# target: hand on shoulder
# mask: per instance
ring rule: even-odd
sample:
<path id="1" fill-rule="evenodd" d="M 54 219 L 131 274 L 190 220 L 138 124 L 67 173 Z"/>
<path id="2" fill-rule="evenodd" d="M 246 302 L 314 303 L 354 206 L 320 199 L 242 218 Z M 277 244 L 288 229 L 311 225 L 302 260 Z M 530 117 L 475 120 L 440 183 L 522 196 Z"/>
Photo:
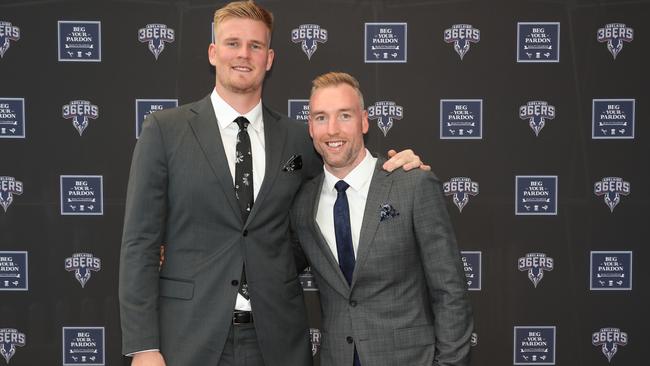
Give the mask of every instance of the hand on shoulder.
<path id="1" fill-rule="evenodd" d="M 409 149 L 403 150 L 398 153 L 392 149 L 387 152 L 388 154 L 389 160 L 384 163 L 383 169 L 390 172 L 400 167 L 406 171 L 416 168 L 426 171 L 430 171 L 431 167 L 423 163 L 418 155 L 415 154 L 413 150 Z"/>

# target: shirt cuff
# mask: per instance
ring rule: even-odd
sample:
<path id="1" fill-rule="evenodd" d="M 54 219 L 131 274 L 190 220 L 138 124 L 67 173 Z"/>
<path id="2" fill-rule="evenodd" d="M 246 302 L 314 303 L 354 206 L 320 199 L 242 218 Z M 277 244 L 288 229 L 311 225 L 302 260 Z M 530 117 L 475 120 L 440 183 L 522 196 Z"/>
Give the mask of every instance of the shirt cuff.
<path id="1" fill-rule="evenodd" d="M 149 350 L 144 350 L 130 353 L 125 355 L 125 356 L 129 357 L 133 357 L 136 354 L 146 352 L 158 352 L 161 350 L 157 349 L 147 349 Z"/>

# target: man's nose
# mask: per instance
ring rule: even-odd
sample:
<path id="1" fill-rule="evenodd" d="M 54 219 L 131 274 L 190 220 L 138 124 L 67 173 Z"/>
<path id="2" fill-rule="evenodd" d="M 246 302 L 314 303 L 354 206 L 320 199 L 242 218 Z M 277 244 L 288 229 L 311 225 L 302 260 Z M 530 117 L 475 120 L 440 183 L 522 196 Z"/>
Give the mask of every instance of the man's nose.
<path id="1" fill-rule="evenodd" d="M 237 56 L 241 58 L 245 58 L 248 59 L 250 55 L 250 48 L 247 46 L 243 46 L 238 49 L 238 53 Z"/>
<path id="2" fill-rule="evenodd" d="M 332 117 L 334 118 L 330 118 L 328 122 L 327 131 L 329 135 L 336 135 L 339 131 L 339 126 L 337 120 L 336 122 L 336 118 Z"/>

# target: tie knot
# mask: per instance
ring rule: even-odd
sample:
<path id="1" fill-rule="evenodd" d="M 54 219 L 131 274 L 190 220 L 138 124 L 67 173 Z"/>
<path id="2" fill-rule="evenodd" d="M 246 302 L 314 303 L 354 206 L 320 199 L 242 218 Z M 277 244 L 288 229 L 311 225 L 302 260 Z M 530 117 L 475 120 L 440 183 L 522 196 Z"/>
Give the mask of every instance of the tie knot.
<path id="1" fill-rule="evenodd" d="M 240 130 L 245 131 L 247 128 L 250 122 L 245 117 L 241 116 L 239 117 L 237 117 L 234 122 L 236 122 Z"/>
<path id="2" fill-rule="evenodd" d="M 346 181 L 340 180 L 335 184 L 335 188 L 339 194 L 340 193 L 345 192 L 349 186 L 350 185 L 345 182 Z"/>

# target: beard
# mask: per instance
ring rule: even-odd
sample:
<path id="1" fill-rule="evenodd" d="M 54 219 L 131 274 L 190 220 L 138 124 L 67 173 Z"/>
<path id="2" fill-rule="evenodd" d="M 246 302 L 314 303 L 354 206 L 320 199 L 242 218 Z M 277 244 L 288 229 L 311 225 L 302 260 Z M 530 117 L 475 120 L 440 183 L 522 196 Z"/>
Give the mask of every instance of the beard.
<path id="1" fill-rule="evenodd" d="M 330 167 L 337 169 L 345 168 L 352 165 L 359 154 L 360 147 L 359 149 L 354 146 L 348 146 L 348 148 L 340 153 L 336 154 L 328 152 L 327 149 L 320 146 L 319 145 L 316 149 L 321 156 L 325 164 Z"/>

